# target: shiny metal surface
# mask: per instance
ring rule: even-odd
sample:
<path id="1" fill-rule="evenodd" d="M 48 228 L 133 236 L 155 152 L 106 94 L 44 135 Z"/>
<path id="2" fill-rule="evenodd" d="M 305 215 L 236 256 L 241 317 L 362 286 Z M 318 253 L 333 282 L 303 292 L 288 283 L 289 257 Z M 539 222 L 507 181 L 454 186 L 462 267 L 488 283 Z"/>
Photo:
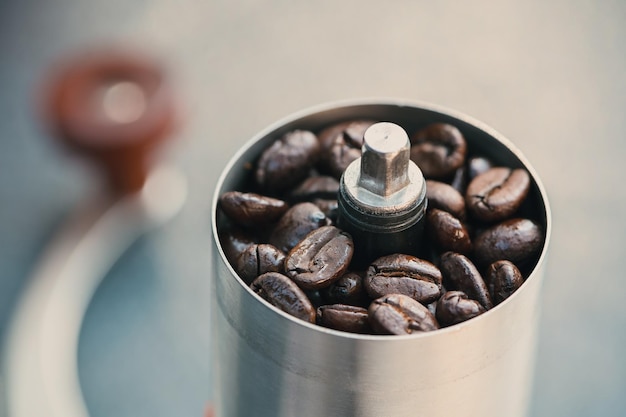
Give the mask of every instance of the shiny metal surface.
<path id="1" fill-rule="evenodd" d="M 536 205 L 549 242 L 551 230 L 550 212 L 544 189 L 531 166 L 509 141 L 486 126 L 463 115 L 422 103 L 380 99 L 335 103 L 310 109 L 280 121 L 257 135 L 235 155 L 222 174 L 215 192 L 212 217 L 215 273 L 212 281 L 215 382 L 215 403 L 218 416 L 395 416 L 448 416 L 459 409 L 467 416 L 525 416 L 533 372 L 540 293 L 548 244 L 545 244 L 537 265 L 522 287 L 505 302 L 477 318 L 436 332 L 396 337 L 352 335 L 323 328 L 294 319 L 255 296 L 230 267 L 220 246 L 217 234 L 220 225 L 216 210 L 217 195 L 240 186 L 245 180 L 245 169 L 274 138 L 295 127 L 319 130 L 326 125 L 351 118 L 370 118 L 394 122 L 409 130 L 430 122 L 450 122 L 460 128 L 472 148 L 502 164 L 528 169 L 534 181 L 531 197 Z"/>
<path id="2" fill-rule="evenodd" d="M 385 122 L 380 122 L 369 127 L 364 134 L 364 142 L 360 168 L 361 167 L 358 186 L 378 196 L 387 197 L 400 191 L 409 185 L 408 173 L 410 158 L 410 144 L 408 136 L 404 130 L 396 124 Z"/>

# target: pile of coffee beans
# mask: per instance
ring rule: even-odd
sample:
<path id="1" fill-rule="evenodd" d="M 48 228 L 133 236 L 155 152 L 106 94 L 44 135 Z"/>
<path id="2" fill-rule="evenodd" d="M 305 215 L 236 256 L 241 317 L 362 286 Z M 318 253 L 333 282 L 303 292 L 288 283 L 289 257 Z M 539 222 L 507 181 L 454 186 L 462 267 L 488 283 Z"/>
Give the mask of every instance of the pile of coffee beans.
<path id="1" fill-rule="evenodd" d="M 346 167 L 361 155 L 364 133 L 374 120 L 354 120 L 336 124 L 315 133 L 307 130 L 293 130 L 278 138 L 249 167 L 249 180 L 241 189 L 225 192 L 219 199 L 220 220 L 219 227 L 220 243 L 231 265 L 245 283 L 264 300 L 299 319 L 337 330 L 356 333 L 401 334 L 429 331 L 463 322 L 479 315 L 505 300 L 520 287 L 535 265 L 544 243 L 544 230 L 537 218 L 537 203 L 532 196 L 530 175 L 525 169 L 497 166 L 485 156 L 473 153 L 460 130 L 449 124 L 437 123 L 422 127 L 411 135 L 411 158 L 421 169 L 426 179 L 428 204 L 421 254 L 392 253 L 371 260 L 364 270 L 351 264 L 354 253 L 353 237 L 336 227 L 339 180 Z"/>

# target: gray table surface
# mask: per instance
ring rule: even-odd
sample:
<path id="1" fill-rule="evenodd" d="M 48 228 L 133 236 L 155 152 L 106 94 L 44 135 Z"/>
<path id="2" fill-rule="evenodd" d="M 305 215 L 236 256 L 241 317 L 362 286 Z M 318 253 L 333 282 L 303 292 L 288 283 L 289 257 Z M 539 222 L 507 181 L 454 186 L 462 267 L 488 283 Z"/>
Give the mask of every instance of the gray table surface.
<path id="1" fill-rule="evenodd" d="M 97 175 L 86 165 L 58 149 L 41 129 L 32 105 L 39 83 L 50 64 L 68 52 L 95 43 L 115 41 L 146 47 L 166 58 L 187 111 L 186 124 L 163 157 L 179 165 L 189 175 L 191 196 L 180 218 L 139 242 L 119 261 L 98 290 L 86 316 L 79 351 L 80 378 L 92 416 L 199 416 L 211 395 L 208 316 L 210 261 L 209 208 L 216 178 L 230 156 L 257 131 L 285 115 L 311 105 L 343 98 L 387 96 L 424 100 L 454 108 L 486 122 L 513 140 L 535 166 L 549 191 L 554 214 L 554 232 L 544 292 L 542 321 L 532 416 L 625 416 L 626 410 L 626 311 L 623 302 L 626 285 L 626 198 L 623 180 L 626 151 L 626 24 L 626 3 L 621 1 L 527 0 L 454 2 L 392 1 L 284 1 L 48 0 L 14 0 L 0 5 L 0 335 L 4 330 L 18 294 L 42 248 L 66 215 L 92 188 Z"/>

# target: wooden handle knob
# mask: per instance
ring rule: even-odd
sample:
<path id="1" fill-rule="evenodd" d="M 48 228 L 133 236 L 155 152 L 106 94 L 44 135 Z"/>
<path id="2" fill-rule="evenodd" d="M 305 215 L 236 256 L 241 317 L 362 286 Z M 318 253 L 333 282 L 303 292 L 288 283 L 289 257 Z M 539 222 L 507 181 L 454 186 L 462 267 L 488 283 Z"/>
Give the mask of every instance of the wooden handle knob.
<path id="1" fill-rule="evenodd" d="M 113 189 L 120 193 L 135 192 L 142 188 L 148 172 L 149 155 L 156 145 L 168 136 L 174 126 L 176 117 L 173 97 L 162 67 L 154 60 L 138 54 L 119 51 L 104 51 L 80 56 L 66 61 L 52 81 L 47 99 L 47 111 L 51 123 L 57 132 L 57 136 L 72 148 L 90 157 L 104 168 Z"/>

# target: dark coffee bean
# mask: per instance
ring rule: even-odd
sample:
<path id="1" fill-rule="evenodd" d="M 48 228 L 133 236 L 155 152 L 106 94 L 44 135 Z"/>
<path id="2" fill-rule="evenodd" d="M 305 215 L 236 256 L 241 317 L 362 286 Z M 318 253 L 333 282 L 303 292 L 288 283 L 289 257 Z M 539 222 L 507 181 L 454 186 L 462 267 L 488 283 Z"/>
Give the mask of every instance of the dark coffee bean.
<path id="1" fill-rule="evenodd" d="M 294 130 L 286 134 L 264 151 L 258 162 L 255 174 L 257 183 L 265 190 L 276 192 L 290 188 L 303 180 L 319 158 L 320 146 L 316 136 L 312 132 L 301 130 Z"/>
<path id="2" fill-rule="evenodd" d="M 322 295 L 320 290 L 304 290 L 304 292 L 315 308 L 317 308 L 325 304 L 327 304 L 326 303 Z"/>
<path id="3" fill-rule="evenodd" d="M 219 232 L 219 237 L 221 246 L 230 264 L 236 267 L 237 260 L 241 253 L 245 251 L 250 246 L 255 244 L 255 238 L 251 235 L 238 228 L 228 228 Z"/>
<path id="4" fill-rule="evenodd" d="M 469 298 L 463 291 L 448 291 L 438 301 L 436 309 L 436 317 L 439 323 L 443 326 L 449 326 L 466 321 L 483 313 L 487 310 L 477 301 Z"/>
<path id="5" fill-rule="evenodd" d="M 468 180 L 467 175 L 467 170 L 464 165 L 456 170 L 450 182 L 450 186 L 454 188 L 458 192 L 464 196 Z"/>
<path id="6" fill-rule="evenodd" d="M 470 157 L 467 162 L 467 168 L 468 178 L 470 181 L 479 175 L 489 170 L 493 167 L 493 163 L 489 159 L 482 157 Z"/>
<path id="7" fill-rule="evenodd" d="M 470 298 L 478 301 L 486 309 L 492 308 L 493 304 L 486 285 L 482 277 L 477 269 L 471 261 L 465 256 L 461 254 L 452 252 L 446 252 L 441 256 L 440 267 L 443 277 L 449 288 L 466 293 Z"/>
<path id="8" fill-rule="evenodd" d="M 314 203 L 305 202 L 293 206 L 283 215 L 269 237 L 269 243 L 275 246 L 279 249 L 287 253 L 311 231 L 323 226 L 329 225 L 330 221 L 320 209 Z"/>
<path id="9" fill-rule="evenodd" d="M 236 269 L 240 277 L 249 285 L 256 277 L 267 272 L 282 272 L 286 255 L 281 251 L 272 245 L 266 244 L 255 244 L 250 246 L 237 258 Z"/>
<path id="10" fill-rule="evenodd" d="M 523 284 L 524 280 L 522 275 L 518 268 L 511 262 L 506 260 L 501 260 L 493 263 L 489 266 L 486 276 L 486 281 L 493 301 L 495 305 L 499 304 L 506 299 L 518 289 Z"/>
<path id="11" fill-rule="evenodd" d="M 329 147 L 322 152 L 320 164 L 321 169 L 339 179 L 347 167 L 355 160 L 361 156 L 363 143 L 364 142 L 363 135 L 367 127 L 364 128 L 360 135 L 352 137 L 344 135 L 338 135 Z"/>
<path id="12" fill-rule="evenodd" d="M 437 301 L 433 301 L 427 305 L 426 306 L 429 312 L 434 316 L 436 316 L 436 313 Z M 443 290 L 442 293 L 444 293 Z"/>
<path id="13" fill-rule="evenodd" d="M 465 201 L 462 195 L 454 188 L 452 186 L 442 182 L 431 180 L 426 180 L 426 196 L 428 200 L 428 207 L 442 210 L 450 213 L 460 220 L 465 219 Z"/>
<path id="14" fill-rule="evenodd" d="M 368 316 L 368 311 L 366 308 L 349 305 L 339 304 L 320 306 L 317 310 L 317 324 L 329 328 L 342 331 L 354 333 L 363 333 L 361 334 L 371 333 Z"/>
<path id="15" fill-rule="evenodd" d="M 338 214 L 338 201 L 335 199 L 331 200 L 323 199 L 315 199 L 311 202 L 320 208 L 319 209 L 328 217 L 332 223 L 336 223 Z"/>
<path id="16" fill-rule="evenodd" d="M 381 334 L 387 334 L 404 335 L 419 332 L 430 331 L 438 329 L 439 325 L 434 317 L 425 306 L 408 296 L 401 294 L 388 294 L 373 301 L 368 310 L 370 324 L 375 332 Z"/>
<path id="17" fill-rule="evenodd" d="M 448 212 L 436 209 L 431 209 L 427 212 L 426 221 L 426 226 L 427 236 L 440 248 L 445 251 L 452 251 L 467 254 L 472 250 L 471 240 L 468 231 L 458 219 Z"/>
<path id="18" fill-rule="evenodd" d="M 368 268 L 364 281 L 365 288 L 370 298 L 377 298 L 389 294 L 404 294 L 422 303 L 427 304 L 437 299 L 440 295 L 442 276 L 438 268 L 430 262 L 409 255 L 399 254 L 393 254 L 376 259 Z"/>
<path id="19" fill-rule="evenodd" d="M 340 278 L 346 271 L 352 258 L 354 247 L 351 236 L 333 226 L 325 226 L 311 232 L 289 252 L 285 260 L 285 270 L 288 276 L 302 288 L 307 289 L 317 289 L 329 286 L 334 281 Z"/>
<path id="20" fill-rule="evenodd" d="M 514 214 L 523 202 L 528 193 L 530 185 L 530 178 L 527 172 L 523 169 L 513 169 L 499 167 L 493 168 L 473 179 L 468 186 L 466 193 L 466 202 L 467 208 L 475 218 L 487 222 L 493 222 L 503 220 Z"/>
<path id="21" fill-rule="evenodd" d="M 508 260 L 516 264 L 520 269 L 523 264 L 532 260 L 542 248 L 544 238 L 542 228 L 532 220 L 519 218 L 516 218 L 505 221 L 486 230 L 477 236 L 474 240 L 474 256 L 477 262 L 482 265 L 488 265 L 498 260 Z"/>
<path id="22" fill-rule="evenodd" d="M 363 138 L 365 130 L 374 122 L 364 121 L 356 121 L 343 125 L 340 131 L 334 131 L 334 135 L 324 136 L 320 164 L 320 169 L 339 179 L 349 164 L 361 156 L 361 149 L 363 145 Z"/>
<path id="23" fill-rule="evenodd" d="M 316 199 L 328 199 L 332 200 L 337 198 L 337 194 L 339 189 L 339 182 L 336 178 L 328 176 L 314 176 L 306 179 L 291 192 L 290 196 L 293 201 L 312 201 Z"/>
<path id="24" fill-rule="evenodd" d="M 369 305 L 370 300 L 365 290 L 362 276 L 355 272 L 347 272 L 323 291 L 324 299 L 330 304 L 346 304 L 358 306 L 364 306 Z"/>
<path id="25" fill-rule="evenodd" d="M 219 200 L 220 207 L 229 218 L 236 223 L 245 226 L 256 226 L 276 221 L 279 218 L 287 211 L 289 207 L 284 201 L 277 199 L 268 197 L 253 193 L 244 193 L 235 191 L 223 193 Z"/>
<path id="26" fill-rule="evenodd" d="M 262 298 L 279 309 L 293 316 L 311 323 L 315 323 L 316 312 L 314 307 L 303 291 L 291 280 L 287 277 L 277 272 L 268 272 L 257 277 L 251 284 L 251 289 Z"/>
<path id="27" fill-rule="evenodd" d="M 353 147 L 358 148 L 363 145 L 363 137 L 365 130 L 376 122 L 368 120 L 356 120 L 352 121 L 342 122 L 328 127 L 321 131 L 318 136 L 323 151 L 325 151 L 333 145 L 337 137 L 341 136 L 345 142 L 349 144 Z"/>
<path id="28" fill-rule="evenodd" d="M 430 125 L 414 134 L 411 138 L 411 158 L 420 168 L 426 178 L 433 179 L 444 179 L 449 177 L 459 168 L 463 165 L 467 151 L 466 141 L 460 131 L 452 125 L 440 123 L 436 123 Z"/>

